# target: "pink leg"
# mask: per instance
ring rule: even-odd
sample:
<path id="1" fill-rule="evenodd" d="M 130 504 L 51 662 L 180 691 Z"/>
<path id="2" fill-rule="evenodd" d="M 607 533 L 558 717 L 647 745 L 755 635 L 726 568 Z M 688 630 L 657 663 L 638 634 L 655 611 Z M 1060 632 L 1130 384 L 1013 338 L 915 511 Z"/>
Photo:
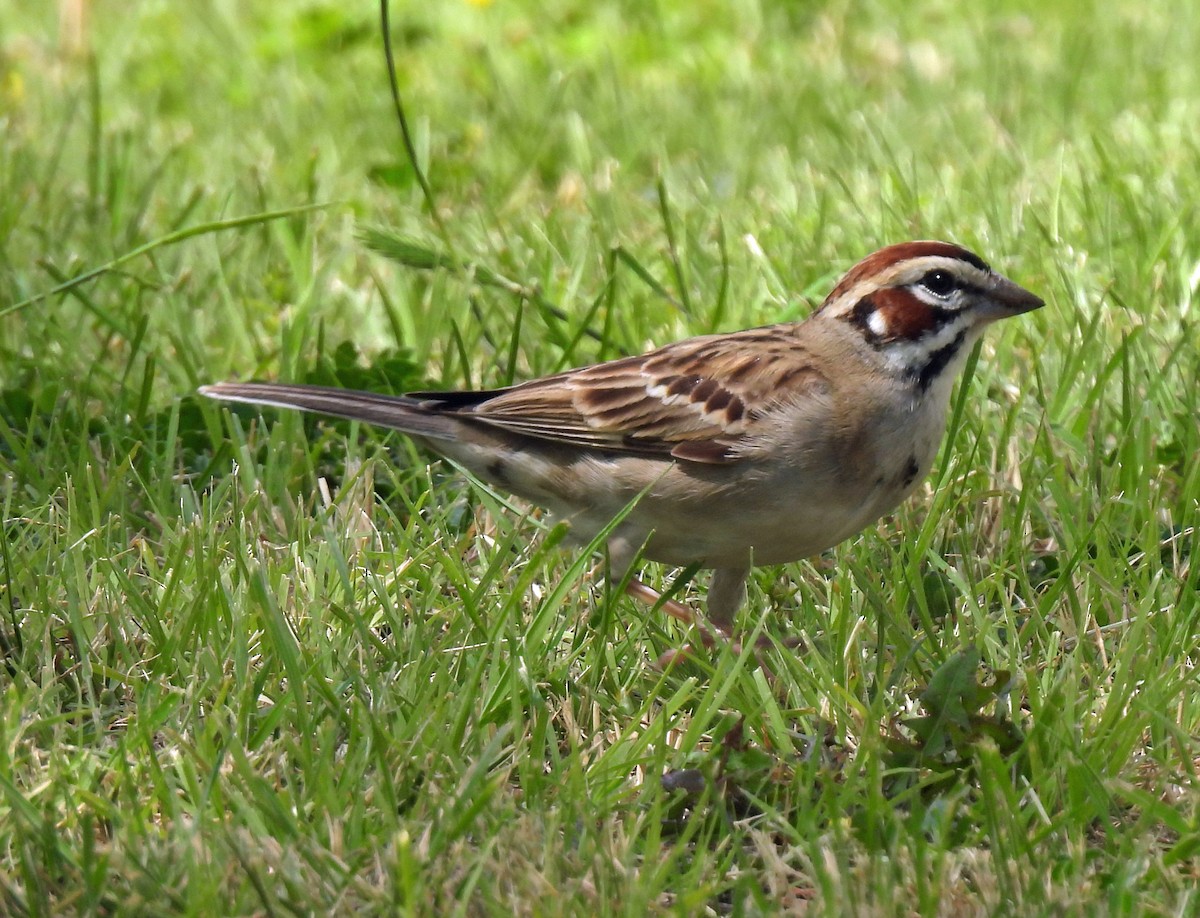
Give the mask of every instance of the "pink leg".
<path id="1" fill-rule="evenodd" d="M 726 622 L 732 623 L 732 613 L 725 611 L 724 602 L 721 603 L 722 619 L 711 624 L 689 606 L 671 599 L 664 599 L 660 592 L 635 578 L 630 580 L 626 587 L 626 594 L 648 606 L 660 609 L 671 617 L 685 624 L 695 627 L 700 637 L 700 642 L 707 651 L 729 641 L 729 629 L 721 626 Z M 744 593 L 745 575 L 739 571 L 731 571 L 718 588 L 718 592 L 727 598 L 736 597 L 739 605 Z M 658 658 L 657 664 L 660 669 L 665 669 L 687 657 L 692 650 L 689 645 L 677 650 L 667 651 Z M 761 652 L 770 648 L 771 642 L 766 635 L 760 635 L 755 653 L 756 660 L 770 679 L 774 680 L 774 674 L 761 656 Z M 742 651 L 741 642 L 733 642 L 731 646 L 732 652 L 739 655 Z M 784 642 L 785 646 L 797 646 L 800 641 L 790 640 Z"/>
<path id="2" fill-rule="evenodd" d="M 719 639 L 702 617 L 689 607 L 673 599 L 664 599 L 660 592 L 636 579 L 629 580 L 626 589 L 626 594 L 648 606 L 658 608 L 671 617 L 685 624 L 695 626 L 705 647 L 712 647 Z"/>

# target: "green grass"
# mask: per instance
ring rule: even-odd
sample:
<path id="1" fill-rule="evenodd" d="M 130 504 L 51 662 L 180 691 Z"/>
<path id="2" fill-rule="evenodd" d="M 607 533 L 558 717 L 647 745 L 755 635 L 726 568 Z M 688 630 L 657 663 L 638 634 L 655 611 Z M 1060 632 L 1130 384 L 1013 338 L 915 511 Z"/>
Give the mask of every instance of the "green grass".
<path id="1" fill-rule="evenodd" d="M 1188 2 L 1047 2 L 802 4 L 615 2 L 395 4 L 393 21 L 400 86 L 438 211 L 429 213 L 393 117 L 374 6 L 369 3 L 94 3 L 90 57 L 59 47 L 55 4 L 0 0 L 0 597 L 0 909 L 8 914 L 564 913 L 1047 914 L 1193 914 L 1200 861 L 1198 742 L 1200 350 L 1192 309 L 1200 284 L 1200 22 Z M 660 674 L 652 661 L 688 635 L 604 587 L 587 554 L 557 545 L 563 534 L 408 445 L 358 426 L 224 408 L 195 397 L 196 386 L 230 376 L 330 381 L 381 389 L 496 385 L 695 334 L 803 316 L 843 269 L 879 245 L 912 237 L 950 238 L 976 249 L 1050 305 L 991 332 L 964 387 L 960 423 L 923 496 L 820 560 L 756 572 L 742 625 L 805 643 L 766 654 L 777 681 L 729 650 Z M 73 278 L 117 260 L 114 270 L 38 299 Z M 679 572 L 648 564 L 651 582 L 669 585 Z M 237 228 L 189 232 L 246 216 Z"/>

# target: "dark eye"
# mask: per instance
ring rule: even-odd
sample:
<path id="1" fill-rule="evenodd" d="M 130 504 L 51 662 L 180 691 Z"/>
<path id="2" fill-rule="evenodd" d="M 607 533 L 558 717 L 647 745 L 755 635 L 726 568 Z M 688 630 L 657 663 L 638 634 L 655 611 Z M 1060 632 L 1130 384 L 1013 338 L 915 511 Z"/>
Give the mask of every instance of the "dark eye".
<path id="1" fill-rule="evenodd" d="M 949 272 L 942 270 L 934 270 L 928 272 L 922 277 L 920 282 L 922 286 L 935 295 L 941 297 L 946 297 L 956 288 L 955 278 Z"/>

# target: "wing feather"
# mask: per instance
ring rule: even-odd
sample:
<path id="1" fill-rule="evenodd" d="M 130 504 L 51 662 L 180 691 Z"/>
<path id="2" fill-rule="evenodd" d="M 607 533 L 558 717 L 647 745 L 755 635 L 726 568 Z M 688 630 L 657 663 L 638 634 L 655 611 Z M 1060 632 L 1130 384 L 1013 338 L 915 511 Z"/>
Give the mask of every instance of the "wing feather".
<path id="1" fill-rule="evenodd" d="M 737 462 L 743 444 L 754 438 L 756 429 L 772 409 L 827 389 L 827 380 L 794 335 L 795 325 L 780 325 L 725 335 L 694 338 L 643 355 L 585 367 L 500 390 L 446 402 L 445 409 L 470 416 L 481 423 L 531 437 L 598 449 L 660 456 L 711 464 Z M 437 393 L 421 393 L 417 396 L 437 401 Z"/>

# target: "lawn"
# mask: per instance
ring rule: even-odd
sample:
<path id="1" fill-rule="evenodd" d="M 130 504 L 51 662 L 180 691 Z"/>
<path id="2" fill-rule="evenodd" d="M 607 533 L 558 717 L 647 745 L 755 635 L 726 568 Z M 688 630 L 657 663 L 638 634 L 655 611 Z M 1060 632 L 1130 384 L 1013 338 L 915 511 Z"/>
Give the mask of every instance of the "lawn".
<path id="1" fill-rule="evenodd" d="M 1005 0 L 972 8 L 946 0 L 801 3 L 473 0 L 393 4 L 391 38 L 416 169 L 395 114 L 374 3 L 94 1 L 81 31 L 60 28 L 60 3 L 0 0 L 0 836 L 0 912 L 7 914 L 421 914 L 1190 915 L 1200 910 L 1200 645 L 1200 341 L 1192 311 L 1200 284 L 1200 21 L 1187 0 Z M 496 386 L 695 335 L 803 317 L 852 263 L 882 245 L 915 237 L 956 240 L 1047 300 L 1047 308 L 991 329 L 957 392 L 953 427 L 926 487 L 893 515 L 818 559 L 755 571 L 740 626 L 771 640 L 759 661 L 726 647 L 660 671 L 656 658 L 689 642 L 688 630 L 606 587 L 593 554 L 565 543 L 563 528 L 393 436 L 355 424 L 210 403 L 196 387 L 225 378 L 285 379 L 384 390 Z M 647 581 L 700 602 L 708 578 L 646 563 Z"/>

